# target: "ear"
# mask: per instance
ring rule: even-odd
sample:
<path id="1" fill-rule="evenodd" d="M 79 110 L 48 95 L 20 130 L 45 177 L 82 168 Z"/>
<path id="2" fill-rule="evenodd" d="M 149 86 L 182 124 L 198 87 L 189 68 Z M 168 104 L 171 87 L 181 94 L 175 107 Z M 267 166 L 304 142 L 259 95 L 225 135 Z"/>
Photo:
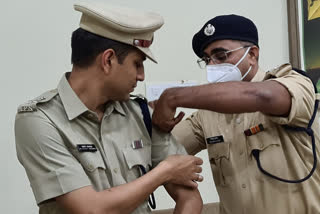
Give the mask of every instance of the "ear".
<path id="1" fill-rule="evenodd" d="M 258 62 L 259 56 L 259 49 L 258 47 L 254 45 L 253 47 L 252 45 L 248 54 L 249 58 L 249 63 L 252 65 L 256 64 Z"/>
<path id="2" fill-rule="evenodd" d="M 113 49 L 109 49 L 105 50 L 101 55 L 101 59 L 100 57 L 101 63 L 101 67 L 103 71 L 107 74 L 109 73 L 112 67 L 113 66 L 116 59 L 116 57 L 115 53 Z"/>

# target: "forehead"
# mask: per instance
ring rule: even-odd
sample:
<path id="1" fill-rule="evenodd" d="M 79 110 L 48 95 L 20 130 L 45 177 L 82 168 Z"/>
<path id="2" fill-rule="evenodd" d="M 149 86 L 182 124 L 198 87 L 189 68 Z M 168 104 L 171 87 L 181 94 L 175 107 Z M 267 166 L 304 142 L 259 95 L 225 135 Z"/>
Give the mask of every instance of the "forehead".
<path id="1" fill-rule="evenodd" d="M 204 49 L 204 53 L 207 55 L 211 55 L 213 53 L 221 51 L 225 51 L 234 49 L 239 47 L 240 46 L 240 42 L 239 41 L 231 40 L 218 40 L 211 43 Z"/>

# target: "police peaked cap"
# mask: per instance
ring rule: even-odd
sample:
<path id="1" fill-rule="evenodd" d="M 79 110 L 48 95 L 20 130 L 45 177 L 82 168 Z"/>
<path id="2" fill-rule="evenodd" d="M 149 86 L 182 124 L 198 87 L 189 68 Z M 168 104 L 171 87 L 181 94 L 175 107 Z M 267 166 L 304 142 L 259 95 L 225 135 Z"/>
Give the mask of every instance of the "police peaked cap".
<path id="1" fill-rule="evenodd" d="M 200 30 L 200 31 L 195 34 L 192 41 L 192 47 L 196 55 L 200 58 L 202 58 L 204 49 L 211 43 L 217 40 L 223 40 L 228 39 L 233 40 L 237 40 L 250 42 L 258 46 L 258 32 L 256 27 L 254 23 L 249 19 L 242 16 L 231 14 L 233 15 L 226 15 L 218 16 L 208 21 Z"/>
<path id="2" fill-rule="evenodd" d="M 164 23 L 163 18 L 158 14 L 150 12 L 137 10 L 130 8 L 121 7 L 102 2 L 87 0 L 87 2 L 82 2 L 74 4 L 74 9 L 82 13 L 80 24 L 80 28 L 97 35 L 127 44 L 134 46 L 141 51 L 150 59 L 155 62 L 157 61 L 149 48 L 153 42 L 154 32 L 160 28 Z"/>

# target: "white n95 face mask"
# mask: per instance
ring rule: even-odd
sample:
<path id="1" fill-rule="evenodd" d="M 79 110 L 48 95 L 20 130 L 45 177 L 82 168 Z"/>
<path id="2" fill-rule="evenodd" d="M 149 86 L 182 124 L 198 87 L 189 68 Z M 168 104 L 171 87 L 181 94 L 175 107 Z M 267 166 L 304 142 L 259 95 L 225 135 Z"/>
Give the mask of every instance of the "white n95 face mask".
<path id="1" fill-rule="evenodd" d="M 206 66 L 207 74 L 207 78 L 208 82 L 213 83 L 219 82 L 238 81 L 242 81 L 251 70 L 252 66 L 250 66 L 250 67 L 243 77 L 241 73 L 237 66 L 241 63 L 248 53 L 250 49 L 250 47 L 249 47 L 241 59 L 234 65 L 229 63 L 225 63 L 213 65 L 208 65 Z"/>

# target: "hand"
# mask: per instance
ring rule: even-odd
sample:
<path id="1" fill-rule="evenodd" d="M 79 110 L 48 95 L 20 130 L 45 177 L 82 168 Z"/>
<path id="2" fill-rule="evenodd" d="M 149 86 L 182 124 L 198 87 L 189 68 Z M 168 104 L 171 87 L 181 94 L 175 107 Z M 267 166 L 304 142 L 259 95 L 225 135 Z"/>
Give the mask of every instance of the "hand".
<path id="1" fill-rule="evenodd" d="M 162 94 L 158 100 L 152 103 L 153 106 L 154 104 L 154 111 L 152 117 L 152 123 L 159 128 L 164 131 L 169 132 L 174 128 L 174 126 L 182 120 L 185 114 L 184 112 L 180 112 L 177 117 L 174 117 L 176 112 L 176 107 L 173 106 L 171 101 L 170 100 L 174 99 L 168 94 L 169 90 L 167 88 Z"/>
<path id="2" fill-rule="evenodd" d="M 148 105 L 153 109 L 155 109 L 155 107 L 157 103 L 158 100 L 155 100 L 148 102 Z"/>
<path id="3" fill-rule="evenodd" d="M 171 155 L 166 159 L 159 164 L 167 168 L 168 172 L 168 182 L 174 183 L 175 184 L 182 185 L 194 188 L 195 188 L 199 185 L 195 182 L 199 182 L 203 181 L 203 177 L 197 173 L 202 173 L 202 169 L 201 166 L 203 163 L 202 159 L 194 156 L 188 155 Z"/>

